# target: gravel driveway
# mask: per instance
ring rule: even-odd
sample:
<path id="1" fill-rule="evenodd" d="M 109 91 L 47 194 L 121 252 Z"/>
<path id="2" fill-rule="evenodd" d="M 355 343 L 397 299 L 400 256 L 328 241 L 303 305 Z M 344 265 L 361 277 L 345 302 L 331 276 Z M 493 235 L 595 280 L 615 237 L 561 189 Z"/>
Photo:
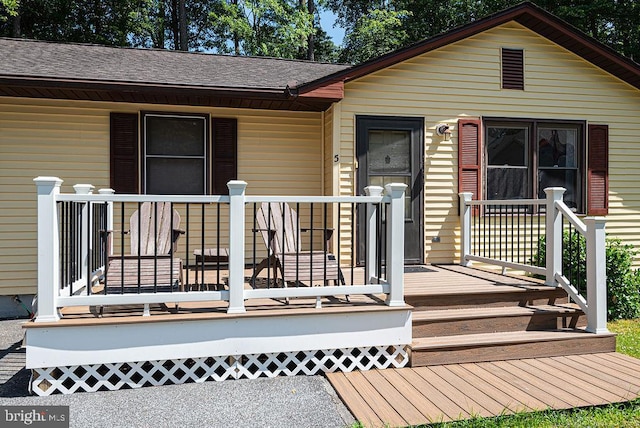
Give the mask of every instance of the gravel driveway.
<path id="1" fill-rule="evenodd" d="M 240 380 L 184 384 L 126 390 L 40 397 L 28 395 L 27 389 L 29 374 L 24 368 L 24 351 L 20 348 L 22 337 L 21 320 L 0 320 L 0 406 L 49 405 L 64 405 L 70 407 L 70 427 L 151 427 L 155 428 L 183 426 L 188 427 L 345 427 L 354 423 L 353 417 L 339 399 L 327 380 L 322 376 L 277 377 L 272 379 Z"/>

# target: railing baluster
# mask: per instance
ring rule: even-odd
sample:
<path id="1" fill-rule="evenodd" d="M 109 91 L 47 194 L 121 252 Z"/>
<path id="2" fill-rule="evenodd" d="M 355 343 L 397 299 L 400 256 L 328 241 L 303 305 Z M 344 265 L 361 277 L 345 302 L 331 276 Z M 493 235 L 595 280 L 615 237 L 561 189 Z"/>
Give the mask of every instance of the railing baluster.
<path id="1" fill-rule="evenodd" d="M 251 285 L 255 290 L 256 286 L 256 252 L 257 246 L 256 242 L 257 228 L 257 203 L 253 202 L 253 222 L 252 235 L 253 239 L 252 246 L 252 278 L 251 276 L 252 283 Z"/>
<path id="2" fill-rule="evenodd" d="M 361 206 L 357 208 L 355 203 L 351 203 L 351 224 L 350 228 L 351 242 L 350 273 L 351 286 L 354 282 L 354 272 L 356 252 L 355 223 L 358 214 L 356 208 L 367 209 Z M 369 248 L 368 243 L 368 229 L 369 225 L 368 219 L 365 218 L 364 225 L 365 249 Z M 338 255 L 336 255 L 338 266 L 338 275 L 341 276 L 339 253 Z M 366 254 L 364 257 L 364 264 L 368 262 Z M 340 215 L 340 204 L 338 204 L 338 211 Z M 340 222 L 338 222 L 338 230 L 340 230 Z M 340 247 L 340 241 L 338 241 L 338 250 Z M 368 277 L 363 280 L 368 281 Z"/>
<path id="3" fill-rule="evenodd" d="M 205 247 L 206 219 L 206 208 L 204 203 L 201 203 L 201 231 L 200 248 L 201 254 L 200 265 L 195 268 L 200 269 L 201 277 L 201 290 L 204 290 L 206 285 L 205 278 Z"/>
<path id="4" fill-rule="evenodd" d="M 220 253 L 221 255 L 220 246 L 220 231 L 221 233 L 220 224 L 220 206 L 219 202 L 216 206 L 216 217 L 217 221 L 216 228 L 216 255 L 217 253 L 216 262 L 216 268 L 217 272 L 216 283 L 216 289 L 220 288 L 221 283 L 220 278 L 220 258 L 221 260 Z M 203 260 L 204 262 L 204 257 Z"/>
<path id="5" fill-rule="evenodd" d="M 169 280 L 170 278 L 169 284 L 170 284 L 169 288 L 170 292 L 173 292 L 173 272 L 174 250 L 173 246 L 174 238 L 174 226 L 173 228 L 174 220 L 174 213 L 173 202 L 170 202 L 170 239 L 170 268 L 169 266 L 170 271 Z M 156 239 L 157 241 L 157 234 Z"/>
<path id="6" fill-rule="evenodd" d="M 295 237 L 296 243 L 295 248 L 296 246 L 296 251 L 295 255 L 296 259 L 296 277 L 295 275 L 296 281 L 296 287 L 299 283 L 299 260 L 301 241 L 301 237 L 299 228 L 299 224 L 296 229 L 298 229 L 298 230 Z M 300 213 L 300 204 L 296 202 L 296 213 Z M 298 217 L 298 221 L 300 224 L 300 221 Z"/>
<path id="7" fill-rule="evenodd" d="M 322 239 L 323 247 L 323 268 L 324 270 L 323 285 L 327 285 L 327 238 L 326 240 L 328 230 L 327 225 L 327 205 L 325 202 L 323 205 L 323 235 Z"/>
<path id="8" fill-rule="evenodd" d="M 186 272 L 185 277 L 186 291 L 190 291 L 189 283 L 190 279 L 189 280 L 189 275 L 191 268 L 189 263 L 190 245 L 189 247 L 190 226 L 189 228 L 190 220 L 190 203 L 187 202 L 185 205 L 185 217 L 186 215 L 185 224 L 185 244 L 186 248 L 185 255 L 185 260 Z M 196 266 L 196 273 L 197 271 L 197 264 Z M 204 254 L 201 255 L 204 256 Z"/>
<path id="9" fill-rule="evenodd" d="M 310 262 L 310 284 L 312 287 L 314 278 L 313 271 L 313 256 L 314 252 L 313 237 L 313 231 L 314 217 L 313 213 L 314 209 L 314 204 L 310 202 L 310 249 L 311 253 Z"/>
<path id="10" fill-rule="evenodd" d="M 275 240 L 276 238 L 275 234 L 272 235 L 271 222 L 272 212 L 271 206 L 270 202 L 267 206 L 267 233 L 270 241 L 268 244 L 269 248 L 267 249 L 268 253 L 267 264 L 267 288 L 270 288 L 270 284 L 271 262 L 275 263 L 276 253 L 278 250 Z M 297 280 L 297 273 L 296 275 L 296 282 Z M 273 254 L 271 253 L 273 249 Z"/>

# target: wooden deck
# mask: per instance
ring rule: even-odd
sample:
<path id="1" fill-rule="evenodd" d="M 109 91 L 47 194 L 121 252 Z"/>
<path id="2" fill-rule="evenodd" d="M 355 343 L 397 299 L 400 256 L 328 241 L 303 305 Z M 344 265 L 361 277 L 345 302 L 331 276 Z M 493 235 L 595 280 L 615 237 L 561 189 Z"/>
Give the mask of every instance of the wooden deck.
<path id="1" fill-rule="evenodd" d="M 405 270 L 405 295 L 408 304 L 418 307 L 422 300 L 428 301 L 431 306 L 437 305 L 440 300 L 449 302 L 452 296 L 458 296 L 462 305 L 471 304 L 486 297 L 504 293 L 532 290 L 550 289 L 540 285 L 540 281 L 532 278 L 507 276 L 485 271 L 453 265 L 407 266 Z M 227 303 L 222 301 L 211 302 L 186 302 L 179 304 L 177 312 L 174 305 L 151 305 L 151 316 L 141 320 L 143 305 L 105 306 L 99 314 L 96 309 L 85 306 L 62 308 L 64 318 L 58 321 L 58 325 L 100 322 L 149 322 L 180 318 L 185 319 L 200 319 L 228 317 L 226 313 Z M 278 312 L 285 312 L 291 314 L 317 311 L 315 299 L 305 299 L 299 298 L 288 301 L 273 299 L 252 299 L 245 302 L 248 316 L 260 314 L 274 315 Z M 189 291 L 224 289 L 228 274 L 228 270 L 216 270 L 215 265 L 204 268 L 204 282 L 202 278 L 202 271 L 198 268 L 198 279 L 196 283 L 196 268 L 184 269 L 182 274 L 184 289 Z M 343 295 L 321 299 L 324 310 L 347 311 L 351 310 L 360 311 L 370 309 L 380 310 L 385 307 L 383 295 L 378 296 L 372 295 L 366 296 L 354 295 L 347 302 Z M 347 284 L 362 284 L 364 280 L 364 273 L 362 268 L 342 268 Z M 267 281 L 265 272 L 256 279 L 256 287 L 261 288 L 266 287 Z M 250 279 L 253 271 L 248 268 L 245 272 L 245 288 L 251 288 Z"/>
<path id="2" fill-rule="evenodd" d="M 400 369 L 374 370 L 366 372 L 336 373 L 327 374 L 328 379 L 357 420 L 369 427 L 416 425 L 466 419 L 474 417 L 490 417 L 517 412 L 592 406 L 628 401 L 640 397 L 640 360 L 618 353 L 601 353 L 567 356 L 478 363 L 456 364 Z"/>

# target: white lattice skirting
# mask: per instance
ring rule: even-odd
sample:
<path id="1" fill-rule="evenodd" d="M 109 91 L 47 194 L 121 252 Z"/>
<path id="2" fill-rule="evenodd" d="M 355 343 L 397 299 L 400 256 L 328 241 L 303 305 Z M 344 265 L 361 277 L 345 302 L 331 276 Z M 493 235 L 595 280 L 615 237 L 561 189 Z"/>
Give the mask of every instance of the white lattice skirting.
<path id="1" fill-rule="evenodd" d="M 219 381 L 232 379 L 303 375 L 312 375 L 327 372 L 396 368 L 407 366 L 408 358 L 407 345 L 288 352 L 234 356 L 220 356 L 214 357 L 103 364 L 32 369 L 31 389 L 33 393 L 43 396 L 56 393 L 69 394 L 80 391 L 88 392 L 136 388 L 169 384 L 178 384 L 211 380 Z"/>

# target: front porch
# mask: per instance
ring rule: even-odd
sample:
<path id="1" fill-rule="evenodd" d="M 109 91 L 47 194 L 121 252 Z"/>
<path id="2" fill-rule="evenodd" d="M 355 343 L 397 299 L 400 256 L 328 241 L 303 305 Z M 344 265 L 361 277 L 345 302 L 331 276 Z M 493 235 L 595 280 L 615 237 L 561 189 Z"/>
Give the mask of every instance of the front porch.
<path id="1" fill-rule="evenodd" d="M 518 205 L 546 206 L 549 215 L 530 209 L 521 212 L 538 221 L 536 237 L 531 226 L 524 247 L 541 240 L 541 220 L 549 237 L 546 268 L 473 253 L 476 232 L 470 232 L 472 203 L 461 198 L 462 264 L 468 266 L 473 259 L 546 276 L 544 280 L 455 265 L 403 266 L 404 185 L 388 185 L 384 197 L 381 188 L 369 188 L 367 197 L 253 197 L 244 195 L 245 182 L 230 182 L 231 196 L 163 196 L 92 194 L 88 186 L 77 186 L 75 195 L 59 195 L 60 179 L 40 178 L 39 183 L 39 276 L 38 317 L 26 326 L 27 366 L 33 373 L 31 388 L 39 395 L 118 389 L 175 383 L 420 366 L 544 357 L 615 351 L 615 337 L 605 330 L 600 269 L 587 269 L 587 294 L 572 285 L 557 260 L 562 248 L 552 236 L 562 236 L 562 219 L 565 214 L 578 231 L 587 233 L 587 246 L 600 267 L 602 236 L 563 209 L 562 199 L 516 201 Z M 176 226 L 175 218 L 184 218 L 184 247 L 160 254 L 156 243 L 149 255 L 127 254 L 127 242 L 143 239 L 124 232 L 129 214 L 140 231 L 143 204 L 149 203 L 154 214 L 166 209 L 169 224 Z M 258 245 L 258 231 L 276 229 L 276 223 L 287 224 L 286 203 L 304 215 L 290 222 L 322 236 L 305 242 L 283 230 L 267 235 L 262 248 Z M 495 216 L 493 233 L 481 233 L 490 245 L 501 246 L 509 222 L 497 229 Z M 292 253 L 271 245 L 269 236 L 298 241 Z M 358 212 L 364 220 L 365 240 L 357 250 L 354 237 Z M 214 248 L 206 254 L 225 255 L 202 263 L 190 263 L 201 248 Z M 324 242 L 332 225 L 338 225 L 332 246 Z M 110 271 L 113 260 L 133 271 Z M 519 254 L 512 231 L 509 255 Z M 163 220 L 152 220 L 154 241 Z M 258 207 L 269 208 L 260 225 Z M 162 265 L 172 268 L 160 275 Z"/>

